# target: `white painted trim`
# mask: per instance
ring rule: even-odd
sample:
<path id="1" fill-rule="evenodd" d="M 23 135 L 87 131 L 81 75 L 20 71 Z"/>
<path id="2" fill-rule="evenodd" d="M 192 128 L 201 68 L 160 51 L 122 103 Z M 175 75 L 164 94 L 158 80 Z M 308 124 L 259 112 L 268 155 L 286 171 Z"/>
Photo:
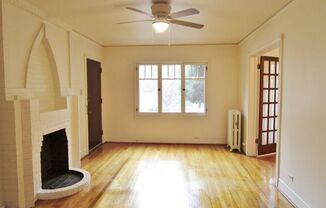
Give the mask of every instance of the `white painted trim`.
<path id="1" fill-rule="evenodd" d="M 257 100 L 259 99 L 258 90 L 258 83 L 257 85 L 259 79 L 258 72 L 256 68 L 256 64 L 251 65 L 252 59 L 256 59 L 263 54 L 274 49 L 279 48 L 279 71 L 280 69 L 279 78 L 279 111 L 278 113 L 279 119 L 278 140 L 276 150 L 276 159 L 275 178 L 276 182 L 275 186 L 278 187 L 278 181 L 280 173 L 280 150 L 282 114 L 282 104 L 283 96 L 282 98 L 283 76 L 283 47 L 284 35 L 280 34 L 278 37 L 266 44 L 256 49 L 249 53 L 250 65 L 249 71 L 250 69 L 249 78 L 249 98 L 248 121 L 248 127 L 246 145 L 246 155 L 251 156 L 258 156 L 258 147 L 256 143 L 255 144 L 255 139 L 257 136 L 255 131 L 258 127 L 258 122 L 257 118 L 258 110 L 258 104 Z M 253 90 L 251 90 L 251 85 L 254 85 Z"/>
<path id="2" fill-rule="evenodd" d="M 279 186 L 278 188 L 281 193 L 296 207 L 299 208 L 311 208 L 296 192 L 292 189 L 281 179 L 279 179 Z"/>
<path id="3" fill-rule="evenodd" d="M 112 137 L 104 140 L 107 142 L 112 142 L 131 143 L 160 143 L 179 144 L 221 144 L 226 145 L 226 138 L 173 138 L 153 137 Z"/>

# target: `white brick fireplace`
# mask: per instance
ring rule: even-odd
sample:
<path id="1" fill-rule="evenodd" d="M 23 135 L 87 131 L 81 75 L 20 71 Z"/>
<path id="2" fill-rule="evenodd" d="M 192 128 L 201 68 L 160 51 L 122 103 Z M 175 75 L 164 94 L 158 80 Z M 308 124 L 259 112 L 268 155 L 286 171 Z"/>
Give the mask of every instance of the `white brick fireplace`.
<path id="1" fill-rule="evenodd" d="M 77 192 L 89 185 L 90 177 L 86 171 L 79 170 L 85 175 L 81 182 L 70 187 L 52 190 L 45 190 L 41 188 L 42 184 L 41 179 L 41 164 L 40 155 L 44 136 L 61 129 L 65 129 L 68 143 L 68 149 L 69 167 L 75 167 L 79 162 L 78 154 L 79 150 L 78 142 L 73 142 L 71 129 L 74 124 L 72 110 L 75 101 L 78 94 L 71 89 L 63 86 L 69 77 L 69 73 L 62 73 L 58 66 L 54 52 L 47 35 L 47 24 L 43 24 L 40 29 L 38 34 L 35 39 L 27 64 L 25 87 L 21 89 L 17 89 L 11 92 L 14 99 L 20 109 L 22 117 L 22 131 L 24 158 L 24 172 L 25 200 L 32 199 L 26 204 L 32 204 L 37 199 L 52 199 L 69 195 Z"/>
<path id="2" fill-rule="evenodd" d="M 88 153 L 88 138 L 86 106 L 87 101 L 86 68 L 86 58 L 102 61 L 102 47 L 96 43 L 74 32 L 70 26 L 59 21 L 51 18 L 25 1 L 17 0 L 0 0 L 1 14 L 1 31 L 0 35 L 2 40 L 0 50 L 0 91 L 1 119 L 2 125 L 0 129 L 1 138 L 0 143 L 0 206 L 13 207 L 33 207 L 36 200 L 43 198 L 54 198 L 74 193 L 88 185 L 89 179 L 87 172 L 80 170 L 85 176 L 86 181 L 79 182 L 73 187 L 57 190 L 55 195 L 52 190 L 42 190 L 41 165 L 40 155 L 42 144 L 43 136 L 61 129 L 65 129 L 68 145 L 69 169 L 79 169 L 81 157 Z"/>

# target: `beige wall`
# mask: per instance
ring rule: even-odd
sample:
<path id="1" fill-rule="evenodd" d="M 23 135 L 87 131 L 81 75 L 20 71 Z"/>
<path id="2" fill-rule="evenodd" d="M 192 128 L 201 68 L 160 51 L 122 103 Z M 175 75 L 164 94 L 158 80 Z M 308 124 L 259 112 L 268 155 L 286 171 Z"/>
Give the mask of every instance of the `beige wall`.
<path id="1" fill-rule="evenodd" d="M 193 142 L 226 143 L 226 132 L 227 110 L 238 107 L 238 63 L 237 46 L 229 45 L 215 45 L 211 46 L 175 46 L 171 47 L 165 46 L 125 47 L 111 47 L 105 48 L 102 80 L 103 78 L 102 90 L 104 102 L 103 105 L 103 120 L 104 138 L 110 141 L 170 142 Z M 135 118 L 135 70 L 136 64 L 140 62 L 188 62 L 207 62 L 209 66 L 207 82 L 207 90 L 208 116 L 203 118 L 194 117 L 160 118 Z"/>
<path id="2" fill-rule="evenodd" d="M 326 112 L 325 108 L 326 102 L 326 63 L 325 59 L 326 49 L 326 1 L 322 0 L 295 0 L 285 9 L 265 24 L 257 31 L 240 44 L 240 100 L 244 117 L 244 136 L 248 137 L 248 119 L 251 114 L 250 109 L 250 95 L 253 93 L 250 87 L 254 84 L 250 83 L 249 55 L 259 49 L 273 41 L 284 33 L 283 61 L 284 59 L 282 78 L 283 76 L 282 115 L 281 121 L 280 178 L 280 190 L 288 196 L 299 207 L 324 207 L 325 202 L 326 184 L 326 164 L 324 160 L 326 156 L 325 148 L 326 144 L 325 136 L 326 122 Z M 289 175 L 294 175 L 294 182 L 290 180 Z"/>

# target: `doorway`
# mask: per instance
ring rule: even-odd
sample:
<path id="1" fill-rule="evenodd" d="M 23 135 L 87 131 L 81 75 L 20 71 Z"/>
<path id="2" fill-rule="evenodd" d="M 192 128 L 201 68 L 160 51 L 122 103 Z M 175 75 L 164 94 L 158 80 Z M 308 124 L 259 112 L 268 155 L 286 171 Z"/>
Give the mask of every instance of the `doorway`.
<path id="1" fill-rule="evenodd" d="M 275 158 L 275 175 L 274 179 L 276 188 L 278 186 L 280 169 L 280 155 L 281 137 L 282 107 L 281 109 L 282 101 L 282 90 L 283 82 L 282 84 L 283 62 L 283 35 L 281 34 L 278 38 L 263 46 L 255 49 L 249 53 L 249 99 L 247 125 L 248 130 L 245 145 L 246 154 L 249 156 L 265 157 L 271 155 L 271 158 Z M 261 101 L 260 90 L 260 69 L 256 69 L 260 66 L 262 56 L 269 57 L 274 57 L 278 58 L 278 63 L 277 67 L 278 73 L 277 90 L 275 96 L 277 96 L 278 101 L 277 106 L 274 110 L 275 112 L 274 116 L 277 115 L 277 118 L 275 126 L 277 131 L 270 131 L 273 132 L 273 137 L 271 134 L 271 139 L 273 138 L 273 142 L 276 150 L 272 153 L 262 152 L 258 150 L 260 145 L 259 146 L 260 140 L 263 140 L 262 135 L 262 129 L 260 133 L 260 124 L 259 120 L 263 117 L 259 115 L 262 111 L 260 105 Z M 273 128 L 265 129 L 266 131 L 270 129 L 274 130 L 274 121 L 273 124 Z M 266 114 L 265 113 L 265 117 L 270 115 Z M 269 70 L 269 66 L 266 68 Z M 273 105 L 276 103 L 270 103 Z M 274 132 L 276 133 L 274 138 Z M 273 78 L 275 75 L 273 73 Z"/>
<path id="2" fill-rule="evenodd" d="M 279 110 L 279 58 L 277 55 L 269 56 L 264 55 L 260 57 L 259 67 L 259 110 L 258 151 L 258 155 L 264 155 L 269 154 L 276 153 L 276 146 L 278 139 L 278 133 L 279 119 L 278 114 Z"/>
<path id="3" fill-rule="evenodd" d="M 88 142 L 89 150 L 92 150 L 101 144 L 102 144 L 102 136 L 103 132 L 102 127 L 102 113 L 101 82 L 101 63 L 87 58 L 87 103 L 88 125 Z"/>

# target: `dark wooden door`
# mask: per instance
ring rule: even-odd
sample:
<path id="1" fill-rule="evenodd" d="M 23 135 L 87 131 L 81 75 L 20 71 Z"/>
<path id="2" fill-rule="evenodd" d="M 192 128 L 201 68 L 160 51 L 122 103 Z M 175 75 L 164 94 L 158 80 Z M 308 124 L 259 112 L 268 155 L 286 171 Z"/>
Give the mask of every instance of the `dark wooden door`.
<path id="1" fill-rule="evenodd" d="M 93 149 L 93 148 L 102 143 L 102 113 L 101 106 L 102 102 L 101 95 L 101 63 L 87 58 L 87 91 L 88 105 L 87 103 L 88 122 L 89 150 Z"/>
<path id="2" fill-rule="evenodd" d="M 276 147 L 278 132 L 278 114 L 277 116 L 279 105 L 279 87 L 278 89 L 279 81 L 279 58 L 275 57 L 270 57 L 262 56 L 260 60 L 260 84 L 259 119 L 259 127 L 258 150 L 258 155 L 262 155 L 276 152 Z"/>

